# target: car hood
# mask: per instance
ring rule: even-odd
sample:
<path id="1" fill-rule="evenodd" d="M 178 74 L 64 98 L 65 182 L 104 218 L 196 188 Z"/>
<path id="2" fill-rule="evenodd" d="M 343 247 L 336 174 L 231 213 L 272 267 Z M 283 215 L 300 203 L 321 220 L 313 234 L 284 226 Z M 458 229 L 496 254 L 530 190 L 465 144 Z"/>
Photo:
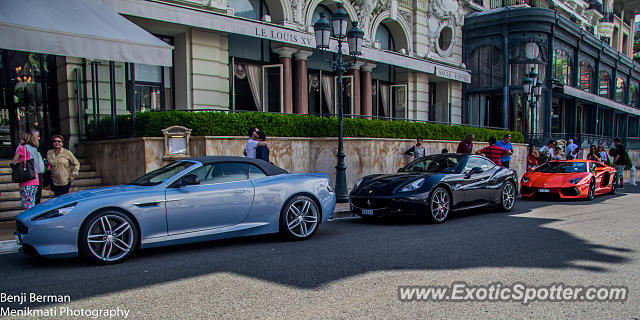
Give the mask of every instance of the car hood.
<path id="1" fill-rule="evenodd" d="M 575 178 L 581 178 L 586 176 L 589 174 L 584 172 L 580 173 L 550 173 L 530 172 L 525 175 L 530 180 L 527 184 L 534 186 L 545 187 L 552 187 L 575 186 L 568 181 Z"/>
<path id="2" fill-rule="evenodd" d="M 388 195 L 392 194 L 396 188 L 407 184 L 420 178 L 427 178 L 442 175 L 442 173 L 414 173 L 398 172 L 400 173 L 368 176 L 363 178 L 363 180 L 359 186 L 352 191 L 352 196 L 369 196 L 373 195 L 377 196 Z"/>
<path id="3" fill-rule="evenodd" d="M 62 207 L 75 202 L 83 201 L 106 196 L 112 197 L 124 194 L 129 194 L 141 191 L 151 190 L 149 189 L 154 187 L 152 186 L 120 185 L 116 186 L 104 187 L 79 191 L 67 194 L 45 201 L 38 205 L 19 214 L 16 218 L 21 220 L 26 218 Z"/>

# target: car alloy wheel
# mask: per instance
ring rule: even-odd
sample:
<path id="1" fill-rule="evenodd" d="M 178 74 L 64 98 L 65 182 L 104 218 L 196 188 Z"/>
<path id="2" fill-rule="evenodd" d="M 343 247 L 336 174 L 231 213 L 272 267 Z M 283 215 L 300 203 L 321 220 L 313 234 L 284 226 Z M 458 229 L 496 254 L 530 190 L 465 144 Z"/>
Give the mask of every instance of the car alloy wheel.
<path id="1" fill-rule="evenodd" d="M 512 182 L 508 181 L 506 182 L 505 182 L 502 188 L 501 197 L 501 208 L 505 211 L 511 211 L 511 210 L 514 206 L 516 197 L 515 188 L 514 184 Z"/>
<path id="2" fill-rule="evenodd" d="M 617 187 L 618 179 L 617 174 L 615 174 L 611 183 L 611 191 L 608 193 L 614 195 L 617 191 Z"/>
<path id="3" fill-rule="evenodd" d="M 317 231 L 320 220 L 320 213 L 316 204 L 310 197 L 300 195 L 290 199 L 285 205 L 281 214 L 280 229 L 281 233 L 287 238 L 291 240 L 302 240 L 307 239 L 310 237 Z"/>
<path id="4" fill-rule="evenodd" d="M 100 212 L 88 218 L 82 226 L 80 236 L 80 252 L 84 257 L 97 264 L 111 264 L 120 262 L 124 260 L 135 251 L 137 244 L 138 231 L 136 226 L 128 216 L 120 212 L 114 211 Z"/>
<path id="5" fill-rule="evenodd" d="M 430 209 L 431 220 L 436 223 L 440 223 L 444 222 L 448 215 L 450 210 L 451 204 L 449 193 L 443 188 L 436 188 L 432 193 L 429 203 Z"/>
<path id="6" fill-rule="evenodd" d="M 590 183 L 588 193 L 588 200 L 593 200 L 595 197 L 595 182 L 592 180 Z"/>

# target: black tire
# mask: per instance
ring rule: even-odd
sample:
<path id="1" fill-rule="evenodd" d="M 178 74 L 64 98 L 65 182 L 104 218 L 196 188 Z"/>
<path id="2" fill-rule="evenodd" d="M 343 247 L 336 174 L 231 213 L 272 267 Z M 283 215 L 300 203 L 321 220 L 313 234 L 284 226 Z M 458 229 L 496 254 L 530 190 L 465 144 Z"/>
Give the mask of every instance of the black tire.
<path id="1" fill-rule="evenodd" d="M 305 240 L 313 236 L 317 231 L 319 227 L 321 219 L 321 212 L 314 200 L 307 196 L 303 195 L 299 195 L 292 198 L 285 203 L 281 212 L 279 226 L 279 231 L 283 238 L 293 241 Z"/>
<path id="2" fill-rule="evenodd" d="M 587 195 L 587 200 L 591 201 L 592 200 L 595 198 L 595 182 L 596 181 L 592 180 L 589 185 L 588 196 Z"/>
<path id="3" fill-rule="evenodd" d="M 91 214 L 83 223 L 80 229 L 78 243 L 79 252 L 82 257 L 92 263 L 100 265 L 104 265 L 120 263 L 129 257 L 137 250 L 139 243 L 139 233 L 137 226 L 129 216 L 119 211 L 111 210 L 106 210 Z"/>
<path id="4" fill-rule="evenodd" d="M 506 181 L 503 185 L 500 192 L 500 199 L 499 208 L 501 211 L 508 212 L 512 210 L 515 205 L 516 199 L 517 197 L 515 184 L 510 181 Z"/>
<path id="5" fill-rule="evenodd" d="M 446 189 L 441 187 L 436 187 L 431 193 L 428 204 L 428 215 L 431 222 L 436 223 L 443 223 L 447 218 L 451 211 L 452 204 L 451 197 L 449 193 Z"/>
<path id="6" fill-rule="evenodd" d="M 618 179 L 617 174 L 614 174 L 613 179 L 611 182 L 612 186 L 611 190 L 608 194 L 612 195 L 616 194 L 617 190 Z"/>

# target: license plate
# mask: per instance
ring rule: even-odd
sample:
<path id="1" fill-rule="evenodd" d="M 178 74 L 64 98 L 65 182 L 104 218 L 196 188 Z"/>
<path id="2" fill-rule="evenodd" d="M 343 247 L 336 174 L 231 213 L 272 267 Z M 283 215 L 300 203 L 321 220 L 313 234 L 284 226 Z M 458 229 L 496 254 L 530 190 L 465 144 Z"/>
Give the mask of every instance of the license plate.
<path id="1" fill-rule="evenodd" d="M 373 213 L 373 210 L 371 209 L 363 209 L 362 212 L 363 215 L 371 215 L 372 217 Z"/>
<path id="2" fill-rule="evenodd" d="M 22 245 L 21 236 L 19 235 L 15 235 L 15 238 L 17 245 L 21 246 Z"/>
<path id="3" fill-rule="evenodd" d="M 549 193 L 550 191 L 550 189 L 538 189 L 538 192 L 545 193 Z"/>

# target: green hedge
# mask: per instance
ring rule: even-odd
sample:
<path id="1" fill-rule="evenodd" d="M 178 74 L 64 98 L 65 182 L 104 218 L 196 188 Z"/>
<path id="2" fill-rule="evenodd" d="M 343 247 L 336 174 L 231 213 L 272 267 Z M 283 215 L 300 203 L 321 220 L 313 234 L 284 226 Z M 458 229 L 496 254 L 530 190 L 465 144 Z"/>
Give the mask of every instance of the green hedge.
<path id="1" fill-rule="evenodd" d="M 173 125 L 179 125 L 192 129 L 192 136 L 246 136 L 249 127 L 257 127 L 264 131 L 268 136 L 289 137 L 334 137 L 338 135 L 338 120 L 334 117 L 323 117 L 311 115 L 290 115 L 249 112 L 235 113 L 205 111 L 201 112 L 173 111 L 147 112 L 138 114 L 136 120 L 136 136 L 162 136 L 161 130 Z M 431 140 L 462 140 L 470 133 L 475 134 L 477 141 L 488 141 L 492 135 L 499 139 L 506 133 L 511 133 L 513 142 L 524 142 L 524 136 L 519 132 L 469 127 L 465 126 L 403 121 L 394 121 L 344 118 L 344 137 L 400 138 L 414 139 L 419 136 Z M 127 116 L 118 116 L 119 137 L 126 136 L 130 130 L 130 125 L 125 125 L 131 119 Z M 98 133 L 110 133 L 110 118 L 100 119 Z"/>

